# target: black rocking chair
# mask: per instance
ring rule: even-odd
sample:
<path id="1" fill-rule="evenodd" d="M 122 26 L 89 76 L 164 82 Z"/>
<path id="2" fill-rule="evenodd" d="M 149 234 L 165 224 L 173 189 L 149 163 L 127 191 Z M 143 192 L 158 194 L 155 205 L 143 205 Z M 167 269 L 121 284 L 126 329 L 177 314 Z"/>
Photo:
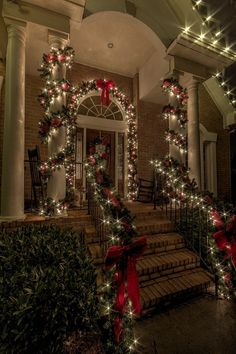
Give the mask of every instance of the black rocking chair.
<path id="1" fill-rule="evenodd" d="M 154 185 L 153 181 L 148 180 L 140 178 L 139 179 L 138 186 L 137 201 L 144 202 L 148 203 L 153 202 L 154 190 Z"/>
<path id="2" fill-rule="evenodd" d="M 30 168 L 31 178 L 31 208 L 33 203 L 34 207 L 34 208 L 38 209 L 43 203 L 45 201 L 45 197 L 46 193 L 44 184 L 43 184 L 40 171 L 39 172 L 40 154 L 39 147 L 37 146 L 36 145 L 35 149 L 29 150 L 28 148 L 28 155 Z"/>

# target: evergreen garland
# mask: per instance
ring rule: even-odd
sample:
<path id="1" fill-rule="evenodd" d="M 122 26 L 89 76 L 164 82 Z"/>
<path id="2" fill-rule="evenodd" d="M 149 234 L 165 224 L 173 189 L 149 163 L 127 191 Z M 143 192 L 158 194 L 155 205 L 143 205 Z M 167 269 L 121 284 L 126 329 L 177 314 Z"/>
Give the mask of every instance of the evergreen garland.
<path id="1" fill-rule="evenodd" d="M 94 144 L 90 148 L 90 155 L 86 163 L 87 177 L 89 183 L 93 189 L 93 196 L 102 210 L 104 217 L 101 222 L 110 227 L 108 236 L 107 234 L 108 245 L 127 246 L 132 245 L 133 237 L 137 236 L 133 218 L 128 210 L 123 203 L 113 187 L 110 179 L 106 171 L 106 162 L 108 155 L 108 151 L 109 147 L 105 139 L 97 139 Z M 100 300 L 102 312 L 102 322 L 104 337 L 104 345 L 106 353 L 124 354 L 133 351 L 137 342 L 134 336 L 133 329 L 133 317 L 134 315 L 130 301 L 126 300 L 126 304 L 124 310 L 119 310 L 116 306 L 116 300 L 119 274 L 116 266 L 106 270 L 104 276 L 105 280 L 102 286 Z M 124 264 L 117 266 L 123 268 Z M 124 262 L 123 258 L 120 262 Z"/>

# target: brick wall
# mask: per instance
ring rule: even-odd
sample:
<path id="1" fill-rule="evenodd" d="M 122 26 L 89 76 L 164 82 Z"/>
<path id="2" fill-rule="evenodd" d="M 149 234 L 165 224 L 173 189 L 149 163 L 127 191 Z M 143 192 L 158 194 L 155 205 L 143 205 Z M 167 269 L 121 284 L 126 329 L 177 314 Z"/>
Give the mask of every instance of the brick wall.
<path id="1" fill-rule="evenodd" d="M 218 110 L 215 104 L 202 84 L 199 88 L 199 101 L 200 117 L 200 121 L 205 127 L 209 132 L 217 133 L 216 153 L 217 157 L 217 177 L 218 197 L 223 200 L 228 201 L 230 200 L 231 192 L 230 169 L 230 138 L 229 133 L 225 130 L 223 130 L 223 118 L 221 114 Z"/>
<path id="2" fill-rule="evenodd" d="M 164 140 L 164 132 L 168 125 L 167 121 L 163 120 L 160 115 L 162 109 L 162 105 L 155 104 L 150 102 L 140 101 L 139 104 L 138 132 L 138 177 L 146 179 L 152 179 L 153 175 L 153 171 L 149 164 L 151 159 L 159 158 L 165 156 L 168 152 L 168 144 Z"/>

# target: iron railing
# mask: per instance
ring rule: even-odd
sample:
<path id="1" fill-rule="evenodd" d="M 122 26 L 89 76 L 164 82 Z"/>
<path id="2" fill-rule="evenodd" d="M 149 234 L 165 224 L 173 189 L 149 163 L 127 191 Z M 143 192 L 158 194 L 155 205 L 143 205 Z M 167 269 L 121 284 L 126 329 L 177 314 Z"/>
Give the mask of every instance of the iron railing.
<path id="1" fill-rule="evenodd" d="M 103 257 L 105 255 L 108 245 L 108 236 L 111 232 L 111 228 L 104 212 L 101 206 L 98 202 L 95 197 L 96 193 L 95 188 L 90 184 L 92 183 L 87 182 L 87 193 L 88 209 L 88 213 L 91 217 L 95 227 L 96 237 L 97 239 L 98 237 L 99 244 L 101 248 Z"/>
<path id="2" fill-rule="evenodd" d="M 167 181 L 165 175 L 161 174 L 156 171 L 154 175 L 155 182 L 154 199 L 154 210 L 158 205 L 172 222 L 175 230 L 183 236 L 187 247 L 197 253 L 200 259 L 201 265 L 207 269 L 210 272 L 215 283 L 215 288 L 216 296 L 218 293 L 218 278 L 216 271 L 212 265 L 210 250 L 211 245 L 209 236 L 212 229 L 212 223 L 209 217 L 209 213 L 203 203 L 196 203 L 194 194 L 193 192 L 191 198 L 180 199 L 175 197 L 177 194 L 177 190 L 171 185 L 171 194 L 166 193 Z"/>

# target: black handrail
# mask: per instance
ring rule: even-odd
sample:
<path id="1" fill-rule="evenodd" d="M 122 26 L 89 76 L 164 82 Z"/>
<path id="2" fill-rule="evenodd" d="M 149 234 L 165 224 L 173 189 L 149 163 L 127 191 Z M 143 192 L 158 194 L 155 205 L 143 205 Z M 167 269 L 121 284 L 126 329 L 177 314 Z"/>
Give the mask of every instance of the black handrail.
<path id="1" fill-rule="evenodd" d="M 160 173 L 156 170 L 155 173 L 155 184 L 156 190 L 154 194 L 154 209 L 156 208 L 157 202 L 166 215 L 172 222 L 176 231 L 180 233 L 184 237 L 187 247 L 191 249 L 198 254 L 201 264 L 211 273 L 215 283 L 215 293 L 218 294 L 218 278 L 215 270 L 212 266 L 211 257 L 209 250 L 210 246 L 209 233 L 211 229 L 211 222 L 209 219 L 208 213 L 204 206 L 204 205 L 194 203 L 194 199 L 190 200 L 186 198 L 182 200 L 175 198 L 176 194 L 176 191 L 174 187 L 171 188 L 171 194 L 166 193 L 167 181 L 165 175 Z"/>
<path id="2" fill-rule="evenodd" d="M 108 241 L 107 234 L 108 236 L 111 230 L 110 226 L 106 222 L 105 214 L 101 206 L 97 201 L 95 197 L 96 193 L 94 187 L 90 184 L 92 183 L 87 182 L 87 191 L 88 209 L 88 213 L 91 217 L 93 221 L 95 227 L 96 233 L 96 237 L 98 237 L 100 246 L 102 251 L 102 255 L 104 256 L 107 249 L 108 243 Z"/>

